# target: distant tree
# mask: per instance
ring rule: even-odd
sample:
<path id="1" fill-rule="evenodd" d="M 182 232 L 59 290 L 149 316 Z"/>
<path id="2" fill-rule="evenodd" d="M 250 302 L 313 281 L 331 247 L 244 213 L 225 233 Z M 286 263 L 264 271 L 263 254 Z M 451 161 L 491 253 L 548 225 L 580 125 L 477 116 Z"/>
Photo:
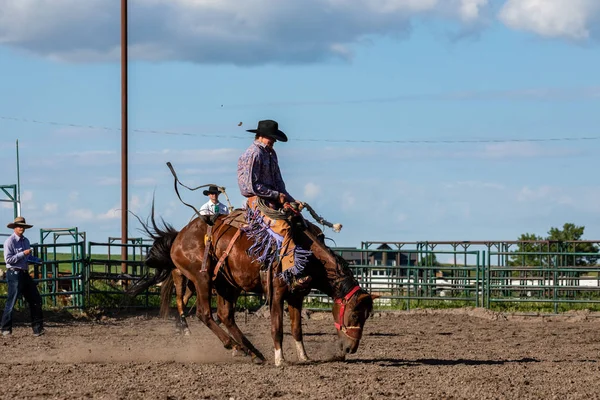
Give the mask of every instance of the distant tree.
<path id="1" fill-rule="evenodd" d="M 517 253 L 540 253 L 548 250 L 544 243 L 537 243 L 544 240 L 544 238 L 531 233 L 523 233 L 517 240 L 520 242 L 515 251 Z M 544 257 L 542 257 L 538 254 L 516 254 L 510 256 L 508 264 L 511 266 L 538 266 L 545 265 L 544 261 Z"/>
<path id="2" fill-rule="evenodd" d="M 427 253 L 422 255 L 418 263 L 416 264 L 419 266 L 438 266 L 442 265 L 438 262 L 436 255 L 433 253 Z"/>
<path id="3" fill-rule="evenodd" d="M 570 242 L 581 241 L 585 230 L 585 226 L 577 226 L 571 223 L 564 223 L 562 230 L 554 227 L 550 229 L 547 240 L 551 241 L 550 246 L 550 251 L 557 251 L 581 253 L 598 253 L 600 248 L 592 243 L 568 243 Z M 567 259 L 562 259 L 558 261 L 559 265 L 566 265 L 583 266 L 596 264 L 599 256 L 574 256 Z"/>
<path id="4" fill-rule="evenodd" d="M 571 223 L 565 223 L 561 229 L 553 227 L 549 230 L 547 238 L 528 233 L 522 234 L 518 239 L 520 242 L 515 252 L 522 253 L 563 252 L 592 253 L 598 253 L 600 250 L 597 246 L 591 243 L 569 243 L 574 242 L 581 241 L 585 230 L 585 226 L 577 226 Z M 577 266 L 594 265 L 600 256 L 569 256 L 550 257 L 537 254 L 530 254 L 520 255 L 516 254 L 510 256 L 509 265 L 514 266 L 548 266 L 555 262 L 560 266 L 570 265 Z"/>

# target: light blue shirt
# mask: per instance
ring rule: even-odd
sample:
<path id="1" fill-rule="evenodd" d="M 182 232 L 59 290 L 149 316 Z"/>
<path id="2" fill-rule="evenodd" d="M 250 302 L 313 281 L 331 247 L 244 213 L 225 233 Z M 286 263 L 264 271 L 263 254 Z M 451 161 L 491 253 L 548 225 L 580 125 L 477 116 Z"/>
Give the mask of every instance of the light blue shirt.
<path id="1" fill-rule="evenodd" d="M 31 248 L 29 240 L 24 236 L 19 237 L 14 232 L 4 243 L 4 257 L 6 264 L 6 268 L 16 268 L 28 271 L 28 263 L 41 263 L 42 260 L 32 255 L 26 256 L 23 251 Z"/>

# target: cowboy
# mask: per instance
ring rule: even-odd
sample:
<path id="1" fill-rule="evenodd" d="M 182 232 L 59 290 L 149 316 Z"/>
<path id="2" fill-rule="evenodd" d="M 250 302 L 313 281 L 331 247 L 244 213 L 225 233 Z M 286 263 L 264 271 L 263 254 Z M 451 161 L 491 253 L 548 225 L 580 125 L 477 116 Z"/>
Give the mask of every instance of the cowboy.
<path id="1" fill-rule="evenodd" d="M 220 202 L 218 199 L 220 192 L 217 186 L 211 184 L 208 189 L 203 191 L 204 195 L 209 197 L 209 201 L 202 206 L 199 211 L 200 215 L 210 215 L 229 214 L 229 210 L 227 206 Z"/>
<path id="2" fill-rule="evenodd" d="M 265 213 L 264 205 L 273 210 L 278 210 L 288 206 L 296 200 L 287 192 L 279 167 L 277 155 L 273 147 L 276 141 L 287 142 L 288 138 L 278 127 L 278 122 L 271 120 L 263 120 L 258 123 L 257 129 L 251 129 L 246 132 L 256 133 L 254 141 L 250 146 L 240 157 L 238 161 L 238 184 L 242 195 L 247 198 L 247 208 L 253 212 L 250 223 L 259 224 L 269 232 L 269 239 L 273 239 L 278 248 L 282 271 L 279 277 L 293 290 L 307 288 L 311 278 L 304 271 L 304 265 L 307 257 L 310 253 L 296 245 L 293 240 L 291 226 L 287 219 L 273 217 L 272 213 Z"/>
<path id="3" fill-rule="evenodd" d="M 13 222 L 7 225 L 8 229 L 13 229 L 14 233 L 4 242 L 4 257 L 7 269 L 6 278 L 8 289 L 6 303 L 0 327 L 3 337 L 12 334 L 12 319 L 14 307 L 19 296 L 22 295 L 29 305 L 31 318 L 31 324 L 34 336 L 40 336 L 44 334 L 42 307 L 42 299 L 37 289 L 37 285 L 29 274 L 28 269 L 28 263 L 41 263 L 42 260 L 32 255 L 32 251 L 29 240 L 24 235 L 25 230 L 31 228 L 32 225 L 27 224 L 25 218 L 20 216 L 15 218 Z"/>

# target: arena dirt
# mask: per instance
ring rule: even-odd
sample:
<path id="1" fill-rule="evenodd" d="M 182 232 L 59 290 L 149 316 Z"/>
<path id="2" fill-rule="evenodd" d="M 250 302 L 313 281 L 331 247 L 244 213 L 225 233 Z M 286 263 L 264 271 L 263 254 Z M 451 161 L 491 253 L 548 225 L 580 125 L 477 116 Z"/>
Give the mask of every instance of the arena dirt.
<path id="1" fill-rule="evenodd" d="M 11 337 L 0 337 L 0 399 L 224 399 L 455 399 L 600 399 L 600 317 L 584 312 L 555 316 L 508 316 L 477 309 L 378 313 L 368 320 L 360 348 L 344 362 L 330 361 L 335 343 L 335 331 L 331 314 L 313 313 L 304 322 L 305 342 L 311 363 L 298 363 L 286 320 L 284 353 L 289 364 L 281 368 L 274 367 L 269 321 L 262 316 L 238 314 L 239 325 L 269 360 L 266 365 L 253 365 L 248 357 L 233 357 L 210 331 L 195 319 L 190 321 L 193 336 L 185 338 L 175 334 L 174 320 L 164 320 L 150 314 L 104 316 L 92 321 L 88 319 L 74 320 L 50 315 L 45 336 L 34 338 L 26 324 L 17 325 Z"/>

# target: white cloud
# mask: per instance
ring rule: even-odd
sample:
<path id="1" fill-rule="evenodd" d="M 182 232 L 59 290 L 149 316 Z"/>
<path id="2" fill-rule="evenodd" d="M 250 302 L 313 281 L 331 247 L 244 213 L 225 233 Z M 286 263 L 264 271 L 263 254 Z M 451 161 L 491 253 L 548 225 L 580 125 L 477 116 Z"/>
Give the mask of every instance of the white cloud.
<path id="1" fill-rule="evenodd" d="M 137 195 L 132 195 L 129 201 L 128 208 L 133 212 L 138 212 L 141 210 L 146 210 L 150 209 L 150 205 L 152 200 L 152 193 L 147 193 L 144 199 Z"/>
<path id="2" fill-rule="evenodd" d="M 132 160 L 137 164 L 156 164 L 159 162 L 173 161 L 173 165 L 178 173 L 177 165 L 186 164 L 203 165 L 208 164 L 212 165 L 223 162 L 233 163 L 229 165 L 235 165 L 240 154 L 240 149 L 224 148 L 217 149 L 194 149 L 182 150 L 164 149 L 160 151 L 136 152 Z"/>
<path id="3" fill-rule="evenodd" d="M 100 214 L 96 217 L 100 220 L 111 220 L 120 219 L 121 215 L 121 213 L 120 208 L 114 207 L 103 213 Z"/>
<path id="4" fill-rule="evenodd" d="M 75 202 L 79 199 L 79 195 L 80 195 L 78 191 L 71 191 L 70 193 L 69 191 L 68 198 L 69 202 Z"/>
<path id="5" fill-rule="evenodd" d="M 154 178 L 141 178 L 133 180 L 132 184 L 136 186 L 154 186 L 159 182 Z"/>
<path id="6" fill-rule="evenodd" d="M 312 200 L 316 198 L 321 192 L 321 188 L 317 184 L 310 182 L 304 186 L 304 190 L 303 195 L 306 200 Z"/>
<path id="7" fill-rule="evenodd" d="M 402 223 L 407 222 L 405 221 L 409 218 L 408 217 L 406 214 L 402 213 L 397 213 L 395 214 L 394 215 L 394 222 L 401 224 Z"/>
<path id="8" fill-rule="evenodd" d="M 51 135 L 58 140 L 81 140 L 83 136 L 87 138 L 92 137 L 103 137 L 106 133 L 106 129 L 95 129 L 82 126 L 78 127 L 68 126 L 63 126 L 51 132 Z"/>
<path id="9" fill-rule="evenodd" d="M 514 159 L 563 158 L 586 154 L 586 150 L 580 146 L 571 145 L 568 147 L 564 144 L 560 146 L 555 142 L 538 143 L 534 142 L 506 142 L 504 143 L 471 143 L 458 146 L 435 146 L 424 144 L 415 144 L 408 146 L 391 146 L 365 148 L 360 156 L 360 148 L 356 148 L 357 156 L 353 156 L 351 151 L 345 151 L 335 155 L 337 161 L 360 160 L 361 163 L 384 163 L 388 160 L 431 160 L 462 159 L 467 160 L 472 159 L 478 162 Z M 312 159 L 321 160 L 327 159 L 327 152 L 323 150 L 316 150 L 306 156 Z"/>
<path id="10" fill-rule="evenodd" d="M 443 19 L 455 22 L 459 32 L 469 32 L 488 23 L 492 1 L 488 0 L 306 0 L 302 1 L 258 0 L 219 0 L 129 0 L 129 52 L 132 59 L 158 61 L 172 60 L 219 64 L 256 65 L 268 63 L 308 63 L 331 59 L 351 60 L 355 45 L 364 45 L 373 36 L 406 37 L 410 34 L 413 20 Z M 120 6 L 113 0 L 0 0 L 0 45 L 4 44 L 55 60 L 74 62 L 101 62 L 118 60 L 120 56 Z M 594 25 L 600 18 L 600 3 L 596 0 L 505 0 L 497 17 L 509 28 L 532 32 L 542 36 L 584 40 L 594 35 Z"/>
<path id="11" fill-rule="evenodd" d="M 481 15 L 481 10 L 487 6 L 487 0 L 460 0 L 459 14 L 464 21 L 475 21 L 479 19 Z"/>
<path id="12" fill-rule="evenodd" d="M 264 0 L 222 0 L 218 1 L 180 0 L 130 0 L 129 5 L 129 50 L 132 58 L 147 60 L 181 60 L 206 63 L 229 63 L 250 65 L 268 63 L 299 63 L 314 62 L 330 58 L 347 59 L 352 57 L 352 46 L 373 35 L 402 37 L 410 34 L 412 18 L 428 17 L 449 19 L 465 26 L 478 23 L 490 0 L 312 0 L 296 1 Z M 119 59 L 120 51 L 120 6 L 115 0 L 0 0 L 0 43 L 24 49 L 51 59 L 78 62 L 93 62 Z"/>
<path id="13" fill-rule="evenodd" d="M 120 178 L 112 177 L 101 177 L 96 180 L 96 184 L 100 186 L 111 186 L 120 185 L 121 181 L 121 179 Z"/>
<path id="14" fill-rule="evenodd" d="M 342 197 L 341 200 L 341 206 L 342 210 L 346 211 L 356 211 L 355 208 L 357 201 L 355 196 L 349 192 L 345 192 Z"/>
<path id="15" fill-rule="evenodd" d="M 29 190 L 25 190 L 21 195 L 20 200 L 23 202 L 31 202 L 33 199 L 33 192 Z"/>
<path id="16" fill-rule="evenodd" d="M 94 214 L 92 210 L 88 209 L 72 209 L 67 212 L 67 216 L 66 220 L 72 225 L 82 222 L 89 221 L 94 219 Z"/>
<path id="17" fill-rule="evenodd" d="M 500 143 L 488 144 L 484 146 L 481 152 L 477 152 L 475 155 L 482 158 L 496 159 L 525 158 L 554 157 L 574 155 L 582 151 L 564 147 L 558 148 L 556 147 L 529 142 L 507 142 L 505 143 Z"/>
<path id="18" fill-rule="evenodd" d="M 491 189 L 502 190 L 506 187 L 502 184 L 491 182 L 469 181 L 460 181 L 456 182 L 446 183 L 442 186 L 449 189 L 463 188 L 486 189 Z"/>
<path id="19" fill-rule="evenodd" d="M 69 153 L 55 154 L 54 157 L 59 160 L 80 166 L 102 166 L 120 164 L 120 156 L 115 150 L 91 150 L 89 151 L 82 151 Z M 52 166 L 60 165 L 60 163 L 47 164 Z"/>
<path id="20" fill-rule="evenodd" d="M 50 214 L 56 214 L 58 210 L 58 204 L 56 203 L 46 203 L 45 205 L 44 203 L 43 210 L 44 212 Z"/>
<path id="21" fill-rule="evenodd" d="M 150 204 L 152 201 L 152 193 L 146 193 L 143 199 L 138 195 L 131 195 L 129 201 L 128 206 L 128 210 L 134 213 L 138 213 L 141 211 L 147 212 L 146 211 L 150 210 Z M 97 214 L 94 218 L 101 221 L 106 220 L 116 220 L 121 218 L 121 204 L 114 206 L 105 212 Z"/>
<path id="22" fill-rule="evenodd" d="M 572 206 L 574 207 L 581 206 L 586 202 L 589 197 L 583 194 L 585 191 L 576 190 L 581 196 L 581 198 L 577 200 L 570 195 L 568 189 L 564 187 L 558 187 L 545 185 L 537 187 L 524 186 L 517 194 L 517 201 L 522 202 L 535 203 L 539 204 L 550 205 Z M 594 199 L 595 201 L 597 198 L 597 192 Z M 587 192 L 590 190 L 584 190 Z"/>
<path id="23" fill-rule="evenodd" d="M 528 31 L 547 37 L 559 37 L 577 40 L 581 40 L 590 38 L 592 23 L 600 21 L 600 2 L 596 0 L 507 0 L 499 14 L 499 19 L 507 26 L 513 29 Z"/>

